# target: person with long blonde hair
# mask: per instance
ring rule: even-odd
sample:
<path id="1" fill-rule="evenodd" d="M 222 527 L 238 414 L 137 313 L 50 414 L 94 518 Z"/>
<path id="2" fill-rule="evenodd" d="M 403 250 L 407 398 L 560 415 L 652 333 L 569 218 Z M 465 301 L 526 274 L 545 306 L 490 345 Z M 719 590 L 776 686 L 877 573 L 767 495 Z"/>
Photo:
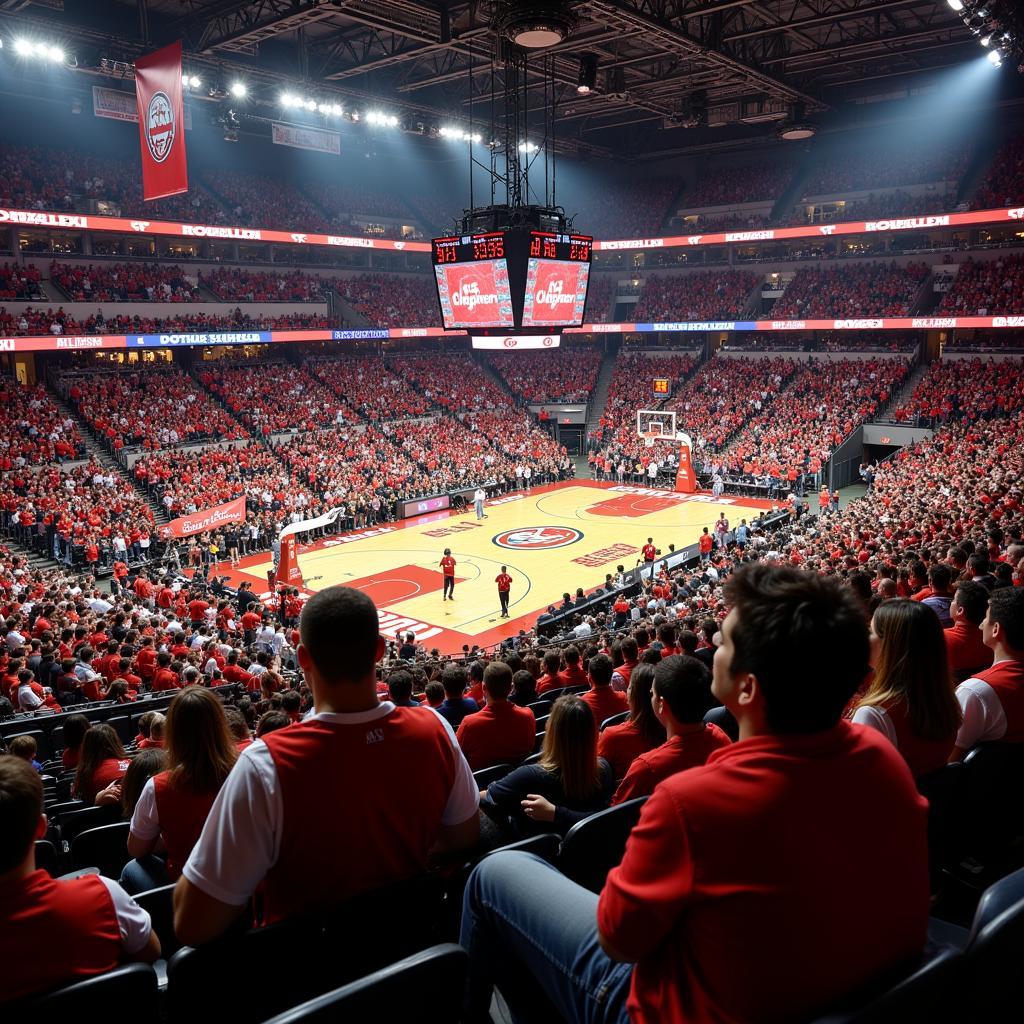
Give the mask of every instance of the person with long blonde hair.
<path id="1" fill-rule="evenodd" d="M 853 716 L 854 723 L 869 726 L 884 734 L 902 754 L 916 779 L 940 769 L 949 759 L 962 718 L 955 692 L 942 625 L 936 613 L 923 603 L 907 599 L 896 599 L 881 603 L 872 617 L 870 630 L 872 678 Z"/>
<path id="2" fill-rule="evenodd" d="M 214 801 L 237 758 L 237 748 L 220 701 L 208 690 L 195 686 L 184 688 L 174 699 L 167 710 L 165 730 L 166 768 L 146 783 L 132 817 L 127 849 L 134 859 L 124 868 L 120 883 L 133 894 L 176 880 L 199 836 Z M 165 852 L 165 859 L 155 854 L 159 845 Z"/>
<path id="3" fill-rule="evenodd" d="M 548 721 L 539 760 L 535 764 L 523 765 L 490 785 L 481 801 L 481 809 L 513 835 L 524 836 L 554 831 L 564 835 L 576 822 L 609 805 L 615 781 L 611 764 L 596 755 L 597 734 L 592 711 L 577 695 L 564 695 L 555 701 Z"/>

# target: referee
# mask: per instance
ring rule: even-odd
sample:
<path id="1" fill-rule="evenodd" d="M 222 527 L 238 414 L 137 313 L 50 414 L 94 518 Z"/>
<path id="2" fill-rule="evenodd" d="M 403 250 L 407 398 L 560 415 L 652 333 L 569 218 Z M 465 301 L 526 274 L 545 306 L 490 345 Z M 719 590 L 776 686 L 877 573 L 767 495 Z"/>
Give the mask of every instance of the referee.
<path id="1" fill-rule="evenodd" d="M 508 611 L 510 591 L 512 580 L 511 576 L 507 572 L 507 567 L 503 565 L 500 573 L 495 579 L 498 589 L 498 594 L 501 605 L 501 617 L 509 617 Z"/>

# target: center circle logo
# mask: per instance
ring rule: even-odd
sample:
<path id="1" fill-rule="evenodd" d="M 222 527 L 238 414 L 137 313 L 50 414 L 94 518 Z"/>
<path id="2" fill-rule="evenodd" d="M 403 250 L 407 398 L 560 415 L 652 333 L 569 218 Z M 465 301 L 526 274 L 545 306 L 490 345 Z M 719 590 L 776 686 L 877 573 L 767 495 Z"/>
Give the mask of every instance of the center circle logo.
<path id="1" fill-rule="evenodd" d="M 172 151 L 175 135 L 175 124 L 171 102 L 166 93 L 159 91 L 152 96 L 147 109 L 146 139 L 149 151 L 154 161 L 158 163 L 164 162 Z"/>
<path id="2" fill-rule="evenodd" d="M 517 551 L 548 550 L 569 546 L 581 540 L 584 534 L 575 528 L 546 526 L 548 527 L 525 527 L 503 532 L 492 538 L 492 542 L 499 547 Z"/>

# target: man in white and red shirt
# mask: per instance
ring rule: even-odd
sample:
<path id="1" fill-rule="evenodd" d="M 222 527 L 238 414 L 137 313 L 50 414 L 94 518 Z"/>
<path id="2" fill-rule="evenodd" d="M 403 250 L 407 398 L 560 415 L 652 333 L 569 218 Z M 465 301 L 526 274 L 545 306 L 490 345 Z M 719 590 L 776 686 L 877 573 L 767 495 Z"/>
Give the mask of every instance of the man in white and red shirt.
<path id="1" fill-rule="evenodd" d="M 333 586 L 314 595 L 303 608 L 297 657 L 315 698 L 315 713 L 288 728 L 269 733 L 242 752 L 212 807 L 201 836 L 184 867 L 175 892 L 175 932 L 182 941 L 195 946 L 221 935 L 242 911 L 250 896 L 262 882 L 265 920 L 270 923 L 345 900 L 355 894 L 415 876 L 425 870 L 429 852 L 469 848 L 479 839 L 478 789 L 449 725 L 439 716 L 377 700 L 375 666 L 385 649 L 374 604 L 362 591 Z"/>
<path id="2" fill-rule="evenodd" d="M 983 641 L 994 653 L 992 666 L 976 673 L 958 686 L 956 692 L 963 714 L 963 719 L 951 760 L 961 760 L 970 748 L 982 742 L 1024 743 L 1024 588 L 1004 587 L 992 591 L 985 617 L 981 625 Z"/>
<path id="3" fill-rule="evenodd" d="M 60 881 L 35 866 L 35 840 L 46 835 L 47 821 L 43 813 L 43 787 L 38 774 L 27 762 L 15 757 L 0 758 L 0 904 L 3 908 L 4 925 L 0 930 L 0 992 L 4 1001 L 17 999 L 110 971 L 124 961 L 152 962 L 160 956 L 160 944 L 151 926 L 150 916 L 130 898 L 118 884 L 98 874 Z"/>
<path id="4" fill-rule="evenodd" d="M 929 904 L 927 809 L 900 754 L 880 735 L 841 719 L 842 710 L 868 671 L 868 638 L 862 610 L 835 578 L 757 563 L 731 576 L 726 592 L 731 607 L 715 657 L 713 690 L 739 723 L 739 741 L 713 752 L 705 765 L 675 774 L 657 785 L 599 897 L 568 880 L 549 864 L 520 851 L 497 852 L 480 863 L 467 883 L 460 941 L 471 957 L 465 1021 L 485 1020 L 493 983 L 498 983 L 515 1016 L 524 976 L 535 978 L 564 1021 L 597 1024 L 678 1024 L 810 1019 L 920 954 L 925 944 Z M 786 652 L 797 649 L 812 667 L 794 671 Z M 885 871 L 864 871 L 881 850 L 885 855 Z"/>

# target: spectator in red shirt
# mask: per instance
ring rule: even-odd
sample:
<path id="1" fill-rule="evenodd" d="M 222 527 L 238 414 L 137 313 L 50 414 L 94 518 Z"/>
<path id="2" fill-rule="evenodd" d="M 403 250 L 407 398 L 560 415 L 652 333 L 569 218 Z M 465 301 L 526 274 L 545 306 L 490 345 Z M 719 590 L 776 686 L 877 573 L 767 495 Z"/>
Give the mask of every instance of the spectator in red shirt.
<path id="1" fill-rule="evenodd" d="M 467 885 L 460 942 L 471 954 L 465 1020 L 485 1020 L 495 980 L 515 1013 L 518 981 L 532 975 L 565 1021 L 666 1022 L 763 1019 L 798 1020 L 813 1016 L 922 952 L 926 936 L 929 901 L 926 804 L 904 762 L 887 740 L 842 720 L 840 714 L 869 668 L 868 640 L 862 610 L 837 580 L 792 568 L 752 565 L 730 577 L 725 596 L 731 605 L 714 662 L 714 692 L 738 720 L 740 741 L 714 752 L 705 766 L 672 775 L 647 799 L 619 866 L 611 871 L 600 898 L 571 882 L 541 860 L 519 852 L 496 853 L 477 866 Z M 812 669 L 794 671 L 788 654 L 795 649 Z M 863 870 L 885 850 L 885 871 Z M 592 994 L 603 993 L 598 1011 Z"/>
<path id="2" fill-rule="evenodd" d="M 944 634 L 953 679 L 958 683 L 989 667 L 993 660 L 993 650 L 983 642 L 981 626 L 988 606 L 988 591 L 979 583 L 967 580 L 958 584 L 949 610 L 954 625 L 945 629 Z"/>
<path id="3" fill-rule="evenodd" d="M 526 758 L 533 751 L 536 731 L 535 717 L 531 710 L 513 705 L 508 700 L 512 687 L 512 671 L 504 662 L 493 662 L 484 669 L 483 684 L 486 705 L 480 712 L 465 717 L 459 725 L 456 735 L 460 746 L 472 770 L 477 771 L 495 764 L 516 763 Z"/>
<path id="4" fill-rule="evenodd" d="M 611 683 L 613 671 L 613 665 L 610 657 L 603 654 L 597 654 L 588 662 L 588 674 L 592 689 L 580 695 L 582 701 L 589 706 L 593 714 L 597 729 L 606 719 L 629 710 L 629 704 L 625 695 L 612 689 Z"/>
<path id="5" fill-rule="evenodd" d="M 631 716 L 625 721 L 605 728 L 600 732 L 597 752 L 611 764 L 617 781 L 623 779 L 636 757 L 663 744 L 666 738 L 665 729 L 655 714 L 652 705 L 652 687 L 654 676 L 654 665 L 641 662 L 632 673 L 627 695 Z"/>
<path id="6" fill-rule="evenodd" d="M 98 724 L 89 728 L 84 737 L 74 787 L 75 796 L 88 804 L 92 804 L 98 793 L 111 783 L 124 777 L 130 763 L 115 730 L 107 724 Z"/>
<path id="7" fill-rule="evenodd" d="M 612 804 L 650 795 L 661 781 L 678 772 L 703 765 L 712 753 L 731 742 L 728 736 L 714 724 L 704 723 L 703 717 L 707 707 L 707 669 L 699 660 L 686 656 L 676 655 L 662 660 L 655 668 L 653 684 L 653 710 L 668 735 L 666 742 L 653 750 L 639 755 L 633 762 L 613 797 Z"/>

